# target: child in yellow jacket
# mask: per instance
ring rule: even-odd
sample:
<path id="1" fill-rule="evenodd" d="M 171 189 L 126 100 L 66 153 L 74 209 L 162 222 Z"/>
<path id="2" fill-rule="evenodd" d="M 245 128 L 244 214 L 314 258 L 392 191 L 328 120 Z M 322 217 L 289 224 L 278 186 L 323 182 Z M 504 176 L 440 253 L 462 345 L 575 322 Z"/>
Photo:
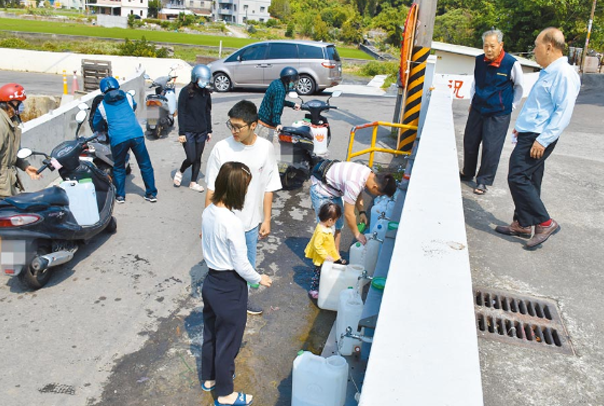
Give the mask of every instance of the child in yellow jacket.
<path id="1" fill-rule="evenodd" d="M 309 295 L 314 299 L 318 299 L 318 292 L 321 268 L 325 261 L 331 261 L 337 263 L 346 263 L 342 259 L 335 245 L 334 236 L 334 226 L 336 222 L 342 215 L 342 210 L 340 206 L 331 202 L 326 202 L 320 207 L 319 214 L 319 222 L 316 227 L 312 237 L 305 250 L 305 257 L 312 259 L 315 268 Z"/>

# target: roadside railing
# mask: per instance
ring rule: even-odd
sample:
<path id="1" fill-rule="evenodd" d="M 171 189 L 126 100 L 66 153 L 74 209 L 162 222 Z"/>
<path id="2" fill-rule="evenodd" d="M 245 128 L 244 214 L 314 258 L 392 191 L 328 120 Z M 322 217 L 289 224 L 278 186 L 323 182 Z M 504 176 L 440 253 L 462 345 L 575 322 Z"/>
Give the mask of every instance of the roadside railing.
<path id="1" fill-rule="evenodd" d="M 348 149 L 346 161 L 349 161 L 353 158 L 367 154 L 369 154 L 369 159 L 368 166 L 372 168 L 375 152 L 380 152 L 387 153 L 399 156 L 402 155 L 410 155 L 412 151 L 403 151 L 395 149 L 384 148 L 376 146 L 378 130 L 380 126 L 402 129 L 418 130 L 417 126 L 377 121 L 357 126 L 356 126 L 351 129 Z M 370 147 L 353 153 L 353 147 L 356 134 L 357 131 L 363 129 L 370 128 L 373 127 L 373 129 Z"/>

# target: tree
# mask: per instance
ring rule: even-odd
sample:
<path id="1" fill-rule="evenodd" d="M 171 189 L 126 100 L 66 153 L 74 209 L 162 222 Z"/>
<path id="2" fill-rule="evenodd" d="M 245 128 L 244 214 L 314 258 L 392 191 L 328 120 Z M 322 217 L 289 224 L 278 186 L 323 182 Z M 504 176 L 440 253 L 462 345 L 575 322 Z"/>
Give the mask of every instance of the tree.
<path id="1" fill-rule="evenodd" d="M 472 14 L 469 10 L 463 9 L 454 9 L 436 17 L 435 21 L 433 37 L 434 40 L 459 45 L 468 45 L 473 43 L 474 39 L 474 30 L 472 26 Z"/>
<path id="2" fill-rule="evenodd" d="M 402 27 L 408 13 L 408 9 L 404 6 L 397 8 L 391 7 L 390 5 L 386 5 L 378 16 L 372 19 L 372 28 L 380 28 L 387 32 L 387 42 L 393 45 L 399 45 L 402 32 Z"/>
<path id="3" fill-rule="evenodd" d="M 280 19 L 287 19 L 291 15 L 291 11 L 290 4 L 289 0 L 272 0 L 268 10 L 271 16 Z"/>
<path id="4" fill-rule="evenodd" d="M 342 24 L 342 29 L 340 35 L 340 40 L 341 40 L 347 43 L 357 44 L 362 41 L 362 34 L 359 19 L 351 19 Z"/>
<path id="5" fill-rule="evenodd" d="M 158 14 L 162 7 L 162 3 L 161 0 L 149 0 L 148 5 L 148 16 L 151 18 L 157 18 Z"/>
<path id="6" fill-rule="evenodd" d="M 293 38 L 294 36 L 294 32 L 295 26 L 293 22 L 294 21 L 290 21 L 287 26 L 285 34 L 285 36 L 289 38 Z"/>
<path id="7" fill-rule="evenodd" d="M 322 20 L 321 15 L 316 15 L 314 22 L 314 31 L 311 37 L 316 41 L 326 41 L 330 40 L 329 29 L 327 23 Z"/>

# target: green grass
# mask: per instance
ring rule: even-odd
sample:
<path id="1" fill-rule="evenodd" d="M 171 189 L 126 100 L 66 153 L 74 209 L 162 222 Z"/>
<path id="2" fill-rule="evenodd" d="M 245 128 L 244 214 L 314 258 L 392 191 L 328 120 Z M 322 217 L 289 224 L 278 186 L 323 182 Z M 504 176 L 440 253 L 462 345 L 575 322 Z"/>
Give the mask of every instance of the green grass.
<path id="1" fill-rule="evenodd" d="M 131 29 L 110 28 L 71 23 L 39 21 L 0 18 L 0 26 L 3 30 L 10 31 L 57 34 L 126 39 L 140 39 L 143 35 L 149 41 L 197 45 L 214 46 L 218 47 L 222 40 L 222 46 L 228 48 L 239 48 L 258 41 L 253 39 L 235 38 L 225 36 L 205 35 L 201 34 L 197 35 L 183 33 L 160 31 L 135 30 Z M 338 52 L 344 58 L 367 59 L 373 59 L 360 50 L 338 46 Z"/>

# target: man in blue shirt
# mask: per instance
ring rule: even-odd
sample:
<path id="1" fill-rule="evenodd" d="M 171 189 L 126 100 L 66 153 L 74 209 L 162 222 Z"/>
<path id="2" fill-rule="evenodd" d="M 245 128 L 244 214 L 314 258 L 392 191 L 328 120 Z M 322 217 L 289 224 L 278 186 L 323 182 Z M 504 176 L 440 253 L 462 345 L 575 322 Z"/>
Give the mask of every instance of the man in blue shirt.
<path id="1" fill-rule="evenodd" d="M 487 185 L 493 184 L 511 118 L 512 111 L 520 101 L 523 95 L 523 72 L 520 63 L 512 56 L 503 50 L 503 33 L 498 30 L 485 31 L 482 37 L 484 54 L 476 56 L 474 75 L 474 81 L 471 88 L 472 100 L 464 135 L 464 164 L 460 176 L 463 181 L 471 181 L 476 173 L 479 151 L 482 144 L 480 168 L 476 177 L 476 187 L 473 193 L 481 195 L 487 193 Z"/>
<path id="2" fill-rule="evenodd" d="M 515 207 L 513 222 L 508 226 L 499 226 L 494 230 L 503 234 L 530 238 L 526 245 L 528 249 L 537 247 L 560 229 L 558 223 L 550 217 L 540 197 L 542 179 L 544 172 L 544 162 L 552 152 L 563 130 L 568 126 L 580 88 L 580 78 L 564 56 L 565 40 L 561 30 L 554 28 L 547 28 L 540 33 L 535 41 L 534 55 L 536 60 L 543 68 L 537 81 L 533 87 L 518 118 L 513 132 L 518 140 L 510 158 L 509 167 L 508 182 Z M 534 236 L 530 239 L 533 225 L 535 228 Z"/>
<path id="3" fill-rule="evenodd" d="M 131 95 L 119 89 L 119 83 L 114 77 L 106 77 L 101 80 L 100 89 L 104 96 L 103 100 L 98 106 L 93 118 L 93 127 L 98 131 L 102 126 L 103 122 L 106 122 L 114 161 L 113 174 L 116 187 L 116 203 L 125 203 L 125 196 L 126 158 L 128 151 L 132 150 L 137 160 L 146 189 L 145 200 L 153 203 L 157 202 L 157 190 L 155 186 L 154 173 L 149 154 L 145 145 L 143 130 L 138 122 L 134 112 L 136 105 Z"/>
<path id="4" fill-rule="evenodd" d="M 280 73 L 280 78 L 271 82 L 264 96 L 258 113 L 259 123 L 256 131 L 257 135 L 272 141 L 273 130 L 280 131 L 282 127 L 281 118 L 285 105 L 299 111 L 301 105 L 285 100 L 288 91 L 295 91 L 298 83 L 299 77 L 297 70 L 292 67 L 284 67 Z"/>

